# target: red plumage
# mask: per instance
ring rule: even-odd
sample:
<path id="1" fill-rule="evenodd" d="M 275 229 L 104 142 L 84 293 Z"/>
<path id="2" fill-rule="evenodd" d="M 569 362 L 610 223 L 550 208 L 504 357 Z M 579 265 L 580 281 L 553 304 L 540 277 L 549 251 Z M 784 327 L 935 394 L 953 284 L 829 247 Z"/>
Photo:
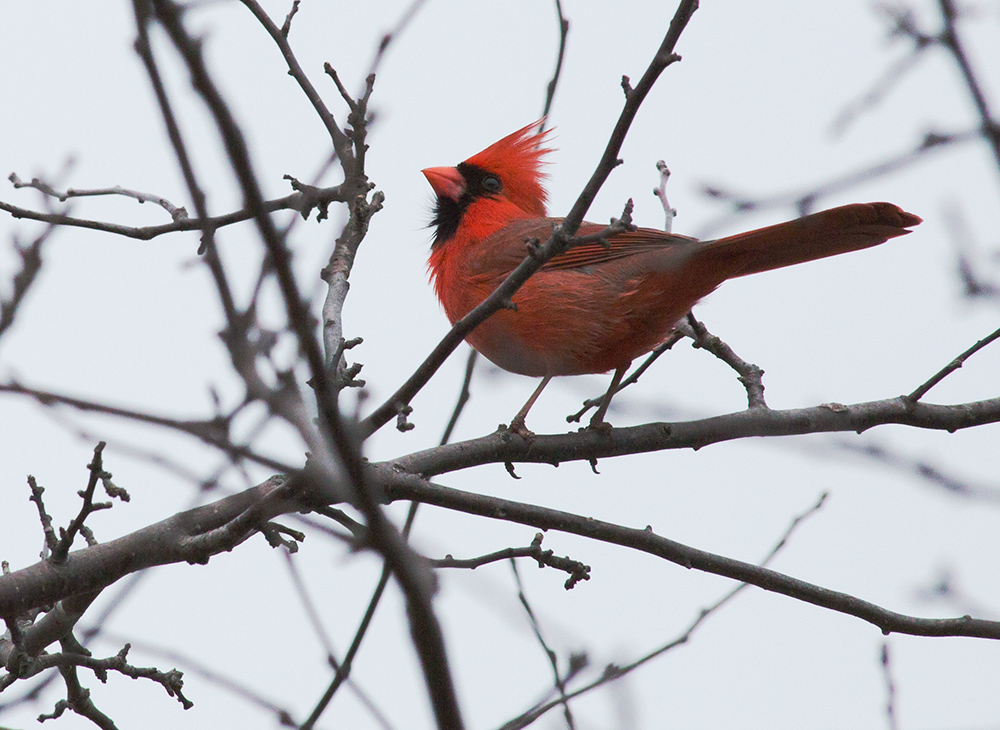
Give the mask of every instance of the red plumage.
<path id="1" fill-rule="evenodd" d="M 512 296 L 517 309 L 498 311 L 466 337 L 469 343 L 498 366 L 519 374 L 545 378 L 510 427 L 525 435 L 524 416 L 550 377 L 616 371 L 614 382 L 590 425 L 599 426 L 622 373 L 632 360 L 658 346 L 693 305 L 725 280 L 872 246 L 909 232 L 922 219 L 888 203 L 852 204 L 710 242 L 647 228 L 613 235 L 606 243 L 582 244 L 549 261 Z M 538 121 L 506 137 L 455 167 L 427 168 L 423 172 L 437 195 L 435 218 L 436 234 L 428 266 L 435 290 L 451 322 L 457 321 L 494 291 L 527 254 L 526 241 L 531 238 L 546 240 L 560 220 L 546 217 L 546 193 L 542 185 L 545 133 L 536 133 Z M 600 232 L 605 226 L 583 223 L 578 235 Z"/>

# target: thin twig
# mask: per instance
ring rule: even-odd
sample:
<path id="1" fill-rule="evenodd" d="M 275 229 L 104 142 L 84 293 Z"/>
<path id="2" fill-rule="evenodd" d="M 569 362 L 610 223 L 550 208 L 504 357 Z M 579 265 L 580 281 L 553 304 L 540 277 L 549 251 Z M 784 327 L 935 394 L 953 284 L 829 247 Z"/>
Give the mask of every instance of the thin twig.
<path id="1" fill-rule="evenodd" d="M 979 341 L 962 353 L 923 384 L 908 395 L 902 396 L 908 403 L 916 403 L 932 388 L 953 372 L 957 370 L 974 354 L 988 345 L 1000 338 L 1000 327 L 992 333 Z"/>
<path id="2" fill-rule="evenodd" d="M 389 48 L 409 26 L 427 0 L 414 0 L 404 11 L 393 27 L 383 35 L 378 44 L 368 71 L 368 76 L 376 74 Z"/>
<path id="3" fill-rule="evenodd" d="M 975 259 L 979 248 L 976 243 L 975 238 L 959 205 L 953 203 L 946 206 L 943 212 L 943 218 L 955 251 L 957 272 L 963 286 L 963 295 L 970 298 L 979 298 L 995 301 L 1000 297 L 1000 286 L 980 275 Z"/>
<path id="4" fill-rule="evenodd" d="M 636 383 L 644 372 L 665 352 L 670 349 L 686 335 L 676 330 L 666 340 L 651 351 L 643 362 L 623 380 L 615 391 L 615 395 L 625 388 Z M 598 407 L 604 398 L 603 394 L 598 397 L 586 400 L 579 411 L 566 417 L 567 423 L 579 422 L 583 415 L 592 408 Z"/>
<path id="5" fill-rule="evenodd" d="M 280 29 L 282 36 L 287 38 L 290 32 L 292 20 L 299 10 L 300 4 L 300 0 L 293 0 L 292 5 Z"/>
<path id="6" fill-rule="evenodd" d="M 354 660 L 368 631 L 392 573 L 387 562 L 383 567 L 379 580 L 353 638 L 352 642 L 341 663 L 335 667 L 335 673 L 331 682 L 305 722 L 300 726 L 299 730 L 312 730 L 340 687 L 349 679 Z M 410 507 L 405 524 L 401 534 L 407 539 L 419 505 L 414 501 Z"/>
<path id="7" fill-rule="evenodd" d="M 570 574 L 564 585 L 568 591 L 581 581 L 590 579 L 590 566 L 573 559 L 554 555 L 553 550 L 542 550 L 542 533 L 538 533 L 529 546 L 517 548 L 507 548 L 473 558 L 457 559 L 450 555 L 442 559 L 434 559 L 429 561 L 434 568 L 459 568 L 472 570 L 495 562 L 525 557 L 535 560 L 539 568 L 550 567 Z"/>
<path id="8" fill-rule="evenodd" d="M 175 697 L 186 710 L 194 705 L 183 694 L 181 690 L 183 686 L 182 673 L 175 669 L 168 672 L 163 672 L 155 668 L 145 668 L 132 666 L 126 661 L 131 645 L 126 643 L 124 648 L 114 656 L 103 659 L 96 659 L 88 655 L 65 652 L 43 655 L 34 660 L 32 670 L 39 671 L 53 667 L 81 667 L 93 670 L 99 679 L 106 680 L 108 671 L 114 671 L 133 679 L 148 679 L 162 686 L 169 695 Z M 70 708 L 78 712 L 77 708 Z"/>
<path id="9" fill-rule="evenodd" d="M 742 583 L 729 591 L 712 605 L 702 608 L 689 626 L 677 637 L 641 657 L 623 665 L 608 665 L 601 677 L 573 691 L 564 699 L 570 699 L 578 697 L 610 682 L 619 679 L 665 653 L 686 644 L 699 626 L 748 587 L 747 583 Z M 815 504 L 795 518 L 768 554 L 757 566 L 765 568 L 787 544 L 795 530 L 808 518 L 820 510 L 828 497 L 828 493 L 823 493 Z M 504 724 L 499 730 L 517 730 L 532 723 L 551 709 L 563 704 L 564 700 L 560 700 L 540 704 L 528 711 Z"/>
<path id="10" fill-rule="evenodd" d="M 20 267 L 13 277 L 12 282 L 13 286 L 9 298 L 0 293 L 0 338 L 13 323 L 19 308 L 40 271 L 42 266 L 42 248 L 45 242 L 55 229 L 55 226 L 50 224 L 28 244 L 23 247 L 15 238 L 14 248 L 20 259 L 21 263 Z"/>
<path id="11" fill-rule="evenodd" d="M 76 227 L 118 235 L 136 240 L 149 241 L 162 235 L 179 232 L 215 230 L 252 219 L 255 213 L 247 208 L 216 216 L 200 215 L 194 218 L 180 218 L 170 223 L 139 227 L 75 217 L 63 213 L 35 211 L 0 201 L 0 209 L 10 213 L 14 218 L 40 221 L 56 226 Z M 296 192 L 287 196 L 262 202 L 261 207 L 266 211 L 292 210 L 307 218 L 314 208 L 320 209 L 332 202 L 343 202 L 347 198 L 342 185 L 323 188 L 312 187 L 306 192 Z"/>
<path id="12" fill-rule="evenodd" d="M 654 195 L 660 200 L 665 216 L 664 231 L 668 233 L 672 232 L 672 224 L 677 215 L 677 210 L 669 205 L 666 193 L 666 187 L 671 173 L 664 160 L 659 160 L 656 164 L 656 168 L 660 175 L 660 182 L 653 190 Z"/>
<path id="13" fill-rule="evenodd" d="M 549 647 L 542 633 L 540 624 L 526 596 L 517 566 L 516 560 L 511 559 L 510 563 L 517 587 L 519 599 L 528 617 L 529 623 L 537 641 L 546 655 L 552 671 L 554 688 L 559 698 L 557 702 L 563 706 L 563 716 L 568 730 L 575 730 L 575 722 L 569 704 L 566 689 L 566 682 L 559 669 L 557 653 Z"/>
<path id="14" fill-rule="evenodd" d="M 53 550 L 50 559 L 55 563 L 63 563 L 73 543 L 77 533 L 83 529 L 85 521 L 92 512 L 110 508 L 112 503 L 95 503 L 93 499 L 98 481 L 110 482 L 111 475 L 103 469 L 103 451 L 107 442 L 101 441 L 95 446 L 93 458 L 88 467 L 90 474 L 87 487 L 80 494 L 82 501 L 79 513 L 62 533 L 60 541 Z"/>
<path id="15" fill-rule="evenodd" d="M 887 726 L 888 730 L 898 730 L 898 721 L 896 715 L 896 688 L 892 673 L 891 661 L 888 641 L 883 641 L 881 646 L 880 657 L 880 662 L 886 689 L 886 712 Z"/>
<path id="16" fill-rule="evenodd" d="M 45 557 L 57 548 L 58 542 L 52 522 L 52 518 L 47 512 L 45 508 L 42 496 L 44 492 L 44 488 L 38 485 L 34 475 L 28 475 L 27 479 L 31 494 L 29 498 L 36 506 L 42 526 L 44 536 L 46 553 L 42 555 Z"/>
<path id="17" fill-rule="evenodd" d="M 905 56 L 898 59 L 882 72 L 878 79 L 872 83 L 870 88 L 857 99 L 846 105 L 836 116 L 830 126 L 830 133 L 834 136 L 841 136 L 853 122 L 864 112 L 877 106 L 891 89 L 899 83 L 907 73 L 916 68 L 918 61 L 926 56 L 921 52 L 930 45 L 930 41 L 923 43 L 915 43 L 912 51 Z"/>
<path id="18" fill-rule="evenodd" d="M 544 129 L 546 121 L 551 111 L 555 94 L 561 74 L 569 29 L 569 20 L 564 16 L 560 0 L 554 0 L 559 24 L 559 44 L 557 54 L 556 64 L 553 75 L 546 88 L 546 97 L 543 109 L 540 130 Z"/>
<path id="19" fill-rule="evenodd" d="M 195 675 L 241 699 L 261 710 L 271 714 L 276 722 L 282 727 L 295 727 L 291 711 L 264 697 L 258 690 L 227 676 L 187 655 L 166 647 L 125 637 L 112 631 L 100 629 L 101 621 L 87 631 L 94 633 L 99 632 L 103 641 L 115 644 L 120 644 L 128 641 L 135 651 L 170 661 L 176 665 L 183 667 L 187 676 Z"/>
<path id="20" fill-rule="evenodd" d="M 307 589 L 306 585 L 297 568 L 293 555 L 288 552 L 284 553 L 285 562 L 291 576 L 295 590 L 304 609 L 314 632 L 326 652 L 329 664 L 338 671 L 342 665 L 337 661 L 332 643 L 320 618 L 319 612 Z M 388 730 L 392 727 L 388 720 L 378 707 L 376 702 L 348 676 L 346 683 L 362 705 L 369 711 L 375 720 L 383 729 Z"/>
<path id="21" fill-rule="evenodd" d="M 868 440 L 861 442 L 857 439 L 839 439 L 832 441 L 833 447 L 840 451 L 862 456 L 883 466 L 898 470 L 943 490 L 951 495 L 980 500 L 993 505 L 1000 505 L 1000 487 L 993 485 L 976 484 L 949 471 L 940 465 L 936 465 L 924 458 L 912 457 L 893 447 Z M 821 451 L 827 451 L 826 447 L 820 446 Z"/>
<path id="22" fill-rule="evenodd" d="M 450 441 L 452 434 L 460 416 L 469 400 L 471 396 L 470 386 L 478 356 L 478 352 L 474 349 L 470 349 L 462 384 L 456 403 L 441 439 L 440 445 L 445 445 Z"/>
<path id="23" fill-rule="evenodd" d="M 34 177 L 30 182 L 22 182 L 15 173 L 11 173 L 8 178 L 15 188 L 33 188 L 48 196 L 53 197 L 62 202 L 72 198 L 82 197 L 121 196 L 133 198 L 141 204 L 147 202 L 152 202 L 162 208 L 169 213 L 174 221 L 186 219 L 188 215 L 184 207 L 175 205 L 162 196 L 127 189 L 117 185 L 112 187 L 92 189 L 78 189 L 70 188 L 61 192 L 56 190 L 50 185 Z"/>
<path id="24" fill-rule="evenodd" d="M 955 618 L 923 618 L 894 612 L 852 595 L 832 590 L 756 565 L 690 547 L 656 534 L 651 528 L 641 529 L 625 527 L 590 517 L 440 486 L 413 475 L 385 469 L 379 471 L 382 485 L 390 502 L 399 499 L 414 500 L 458 511 L 530 526 L 540 530 L 556 530 L 646 553 L 683 567 L 725 577 L 826 609 L 858 618 L 879 628 L 886 634 L 897 633 L 920 636 L 964 636 L 1000 640 L 1000 622 L 963 616 Z"/>
<path id="25" fill-rule="evenodd" d="M 65 405 L 85 412 L 97 413 L 162 427 L 184 433 L 215 447 L 235 461 L 245 459 L 283 473 L 294 473 L 298 467 L 255 452 L 249 446 L 232 442 L 228 432 L 217 419 L 199 421 L 191 420 L 182 420 L 114 406 L 95 401 L 90 401 L 70 396 L 28 387 L 18 383 L 0 383 L 0 393 L 8 393 L 26 396 L 45 406 Z"/>
<path id="26" fill-rule="evenodd" d="M 241 0 L 271 37 L 281 53 L 289 69 L 289 73 L 296 81 L 322 122 L 340 159 L 346 170 L 354 165 L 350 141 L 340 128 L 334 117 L 300 65 L 288 41 L 286 33 L 273 22 L 256 0 Z"/>
<path id="27" fill-rule="evenodd" d="M 764 370 L 755 364 L 745 361 L 734 352 L 731 347 L 711 332 L 689 312 L 687 316 L 687 321 L 694 335 L 694 347 L 708 351 L 727 364 L 737 372 L 739 381 L 743 384 L 746 389 L 749 409 L 768 409 L 764 398 L 764 386 L 762 380 Z"/>
<path id="28" fill-rule="evenodd" d="M 967 88 L 978 113 L 981 124 L 980 132 L 986 138 L 994 157 L 995 167 L 1000 173 L 1000 124 L 989 107 L 988 102 L 959 36 L 956 22 L 959 12 L 953 0 L 939 0 L 939 5 L 944 23 L 944 29 L 938 39 L 951 53 L 960 69 Z"/>

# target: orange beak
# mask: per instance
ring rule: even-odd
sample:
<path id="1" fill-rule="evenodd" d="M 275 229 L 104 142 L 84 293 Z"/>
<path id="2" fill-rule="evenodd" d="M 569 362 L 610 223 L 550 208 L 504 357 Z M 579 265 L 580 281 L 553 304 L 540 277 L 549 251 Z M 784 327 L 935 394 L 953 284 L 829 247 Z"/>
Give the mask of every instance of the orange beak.
<path id="1" fill-rule="evenodd" d="M 465 180 L 457 168 L 453 167 L 435 167 L 423 169 L 422 173 L 425 177 L 438 197 L 458 201 L 466 190 Z"/>

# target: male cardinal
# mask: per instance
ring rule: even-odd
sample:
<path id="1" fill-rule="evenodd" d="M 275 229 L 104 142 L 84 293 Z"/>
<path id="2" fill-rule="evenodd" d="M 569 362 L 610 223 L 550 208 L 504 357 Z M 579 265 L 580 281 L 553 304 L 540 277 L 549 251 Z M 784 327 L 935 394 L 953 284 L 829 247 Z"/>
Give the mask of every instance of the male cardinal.
<path id="1" fill-rule="evenodd" d="M 783 223 L 711 241 L 642 228 L 612 235 L 604 241 L 579 244 L 546 262 L 513 296 L 515 308 L 499 310 L 466 336 L 469 344 L 505 371 L 543 378 L 532 396 L 511 422 L 510 429 L 527 438 L 526 414 L 551 377 L 615 371 L 612 382 L 589 426 L 606 427 L 602 419 L 630 361 L 658 346 L 696 302 L 728 279 L 874 246 L 906 233 L 922 219 L 886 202 L 842 206 Z M 537 121 L 504 138 L 456 166 L 427 168 L 422 171 L 437 196 L 432 226 L 436 229 L 428 266 L 437 296 L 453 324 L 493 292 L 526 256 L 528 239 L 546 240 L 561 219 L 546 217 L 546 192 L 542 185 L 545 134 Z M 577 234 L 596 234 L 606 226 L 584 222 Z"/>

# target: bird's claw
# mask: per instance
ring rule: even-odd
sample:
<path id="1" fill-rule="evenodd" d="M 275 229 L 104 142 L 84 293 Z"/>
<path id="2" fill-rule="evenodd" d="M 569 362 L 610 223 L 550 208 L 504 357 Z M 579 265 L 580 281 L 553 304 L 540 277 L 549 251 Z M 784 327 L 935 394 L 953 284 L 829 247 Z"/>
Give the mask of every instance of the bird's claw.
<path id="1" fill-rule="evenodd" d="M 504 428 L 507 432 L 515 434 L 527 441 L 532 441 L 535 437 L 535 433 L 526 428 L 524 417 L 516 417 L 511 421 L 510 425 Z"/>
<path id="2" fill-rule="evenodd" d="M 595 431 L 602 434 L 608 434 L 613 430 L 613 425 L 603 420 L 603 418 L 599 419 L 595 418 L 592 418 L 586 430 Z"/>

